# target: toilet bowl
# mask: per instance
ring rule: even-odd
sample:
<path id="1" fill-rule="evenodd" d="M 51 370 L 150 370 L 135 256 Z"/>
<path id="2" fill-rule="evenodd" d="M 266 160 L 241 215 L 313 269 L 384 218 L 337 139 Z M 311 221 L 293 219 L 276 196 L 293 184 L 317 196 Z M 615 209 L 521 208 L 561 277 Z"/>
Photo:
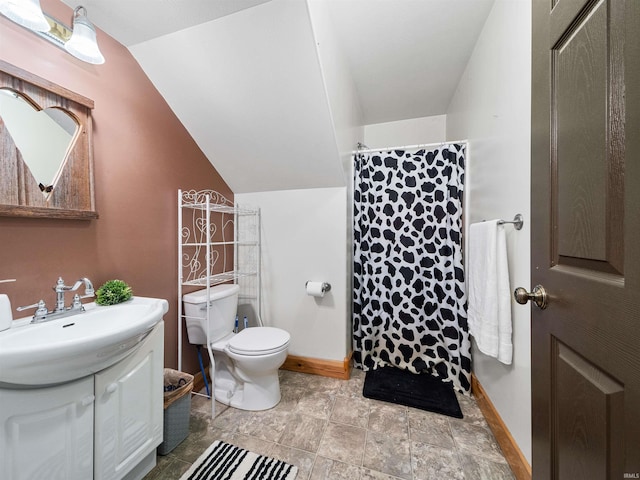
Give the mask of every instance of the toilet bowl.
<path id="1" fill-rule="evenodd" d="M 281 398 L 278 374 L 278 369 L 285 361 L 290 338 L 289 333 L 281 329 L 270 327 L 255 327 L 247 328 L 237 333 L 233 333 L 237 308 L 239 285 L 226 285 L 211 286 L 209 298 L 209 318 L 206 318 L 207 310 L 207 294 L 206 289 L 183 295 L 184 311 L 190 344 L 206 345 L 208 341 L 212 354 L 210 371 L 213 383 L 214 398 L 219 402 L 239 409 L 257 411 L 271 408 L 278 404 Z"/>

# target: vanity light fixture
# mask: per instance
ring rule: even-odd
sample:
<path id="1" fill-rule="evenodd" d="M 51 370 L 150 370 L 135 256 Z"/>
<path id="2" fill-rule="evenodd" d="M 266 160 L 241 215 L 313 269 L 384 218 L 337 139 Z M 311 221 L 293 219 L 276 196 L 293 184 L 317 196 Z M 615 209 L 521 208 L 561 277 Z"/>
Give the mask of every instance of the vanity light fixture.
<path id="1" fill-rule="evenodd" d="M 96 36 L 96 32 L 92 23 L 88 20 L 86 8 L 82 6 L 77 6 L 74 11 L 72 28 L 73 32 L 71 37 L 65 44 L 64 48 L 71 54 L 79 59 L 92 64 L 103 64 L 105 60 L 98 46 Z"/>
<path id="2" fill-rule="evenodd" d="M 49 31 L 50 26 L 42 11 L 39 0 L 0 0 L 0 13 L 16 23 L 34 31 L 45 32 Z"/>
<path id="3" fill-rule="evenodd" d="M 82 61 L 93 64 L 102 64 L 106 61 L 98 46 L 95 27 L 88 19 L 86 7 L 80 6 L 76 7 L 73 13 L 72 28 L 42 12 L 39 0 L 0 0 L 0 13 L 20 25 L 43 37 Z"/>

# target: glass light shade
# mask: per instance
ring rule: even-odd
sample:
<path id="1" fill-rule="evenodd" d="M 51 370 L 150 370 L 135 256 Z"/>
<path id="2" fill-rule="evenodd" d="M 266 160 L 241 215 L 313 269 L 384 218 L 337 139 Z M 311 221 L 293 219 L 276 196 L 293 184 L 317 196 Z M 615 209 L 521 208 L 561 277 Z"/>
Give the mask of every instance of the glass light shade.
<path id="1" fill-rule="evenodd" d="M 41 9 L 39 0 L 0 0 L 0 13 L 20 25 L 35 31 L 46 32 L 50 31 L 50 26 Z"/>
<path id="2" fill-rule="evenodd" d="M 90 23 L 85 14 L 78 12 L 78 9 L 85 7 L 78 7 L 74 13 L 73 28 L 73 32 L 71 38 L 65 44 L 65 49 L 74 56 L 79 59 L 92 64 L 103 64 L 105 61 L 104 57 L 100 51 L 97 43 L 95 27 Z"/>

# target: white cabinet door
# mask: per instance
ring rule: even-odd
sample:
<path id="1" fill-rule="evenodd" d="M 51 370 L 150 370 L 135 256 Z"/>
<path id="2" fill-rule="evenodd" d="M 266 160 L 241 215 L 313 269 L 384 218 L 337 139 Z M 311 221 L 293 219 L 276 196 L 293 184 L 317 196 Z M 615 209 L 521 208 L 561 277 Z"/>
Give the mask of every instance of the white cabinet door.
<path id="1" fill-rule="evenodd" d="M 36 479 L 59 480 L 84 480 L 91 479 L 93 475 L 93 439 L 94 385 L 93 377 L 58 386 L 46 388 L 18 390 L 0 389 L 0 479 L 29 480 Z"/>
<path id="2" fill-rule="evenodd" d="M 125 359 L 118 364 L 95 375 L 96 402 L 95 413 L 95 480 L 120 480 L 162 442 L 163 428 L 163 373 L 164 357 L 163 322 L 160 322 L 135 353 Z"/>

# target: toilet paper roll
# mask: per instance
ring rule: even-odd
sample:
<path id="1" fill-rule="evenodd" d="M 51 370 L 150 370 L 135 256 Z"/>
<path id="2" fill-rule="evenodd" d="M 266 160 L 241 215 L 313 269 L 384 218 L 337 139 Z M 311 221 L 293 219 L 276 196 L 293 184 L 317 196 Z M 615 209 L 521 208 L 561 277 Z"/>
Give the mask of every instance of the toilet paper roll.
<path id="1" fill-rule="evenodd" d="M 306 289 L 307 295 L 318 297 L 324 297 L 325 293 L 324 282 L 314 282 L 310 281 L 306 283 Z"/>

